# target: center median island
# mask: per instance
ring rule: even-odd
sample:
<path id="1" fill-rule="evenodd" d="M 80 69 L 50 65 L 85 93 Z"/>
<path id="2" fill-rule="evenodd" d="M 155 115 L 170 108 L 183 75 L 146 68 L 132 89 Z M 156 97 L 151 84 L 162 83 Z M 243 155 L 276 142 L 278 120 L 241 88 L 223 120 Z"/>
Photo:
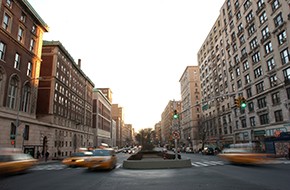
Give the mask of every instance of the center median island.
<path id="1" fill-rule="evenodd" d="M 123 168 L 130 169 L 159 169 L 180 168 L 184 168 L 191 167 L 191 160 L 189 159 L 181 159 L 180 155 L 177 157 L 180 159 L 175 159 L 175 154 L 171 154 L 162 152 L 154 151 L 141 151 L 131 156 L 127 159 L 128 160 L 123 161 Z"/>

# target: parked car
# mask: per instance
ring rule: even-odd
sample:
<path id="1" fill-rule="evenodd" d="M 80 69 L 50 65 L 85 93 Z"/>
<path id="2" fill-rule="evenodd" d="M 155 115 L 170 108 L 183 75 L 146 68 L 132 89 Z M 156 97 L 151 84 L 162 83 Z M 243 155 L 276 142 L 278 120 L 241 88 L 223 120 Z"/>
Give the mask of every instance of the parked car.
<path id="1" fill-rule="evenodd" d="M 88 157 L 93 155 L 92 151 L 86 151 L 82 152 L 78 152 L 74 153 L 69 157 L 66 158 L 62 160 L 62 163 L 70 167 L 83 167 L 84 165 L 84 160 Z"/>
<path id="2" fill-rule="evenodd" d="M 202 154 L 207 155 L 214 155 L 214 149 L 211 147 L 206 147 L 202 150 Z"/>
<path id="3" fill-rule="evenodd" d="M 92 151 L 92 156 L 88 157 L 84 160 L 84 166 L 88 168 L 89 170 L 102 169 L 113 169 L 115 168 L 117 163 L 117 158 L 114 149 L 108 148 L 104 149 L 96 149 Z"/>
<path id="4" fill-rule="evenodd" d="M 32 157 L 31 155 L 22 153 L 23 152 L 17 151 L 16 152 L 11 149 L 10 150 L 6 149 L 5 151 L 1 151 L 4 149 L 0 150 L 0 175 L 17 173 L 22 172 L 24 172 L 31 168 L 36 164 L 37 164 L 37 160 Z"/>

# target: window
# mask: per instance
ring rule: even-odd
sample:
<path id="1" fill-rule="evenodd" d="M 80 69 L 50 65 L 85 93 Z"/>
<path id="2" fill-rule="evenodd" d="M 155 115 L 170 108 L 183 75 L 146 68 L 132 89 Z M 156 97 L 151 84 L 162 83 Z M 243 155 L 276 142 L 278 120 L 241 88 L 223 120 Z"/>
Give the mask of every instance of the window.
<path id="1" fill-rule="evenodd" d="M 23 136 L 24 140 L 29 140 L 29 125 L 25 125 L 24 132 L 23 131 Z"/>
<path id="2" fill-rule="evenodd" d="M 247 98 L 248 98 L 252 97 L 252 92 L 251 87 L 247 89 L 246 90 Z"/>
<path id="3" fill-rule="evenodd" d="M 242 119 L 241 122 L 242 128 L 246 128 L 247 127 L 246 120 L 247 119 Z"/>
<path id="4" fill-rule="evenodd" d="M 257 100 L 258 104 L 258 108 L 261 109 L 267 107 L 267 105 L 266 98 L 264 97 L 262 98 L 261 98 Z"/>
<path id="5" fill-rule="evenodd" d="M 6 0 L 6 6 L 9 6 L 7 7 L 12 8 L 12 1 L 10 0 Z"/>
<path id="6" fill-rule="evenodd" d="M 26 20 L 26 16 L 24 12 L 22 12 L 20 19 L 21 22 L 25 23 Z"/>
<path id="7" fill-rule="evenodd" d="M 283 69 L 283 74 L 285 82 L 286 83 L 288 84 L 290 81 L 290 67 L 288 68 L 284 70 Z"/>
<path id="8" fill-rule="evenodd" d="M 3 19 L 2 26 L 6 31 L 10 31 L 11 23 L 11 17 L 6 13 L 4 13 L 4 18 Z"/>
<path id="9" fill-rule="evenodd" d="M 248 74 L 246 75 L 245 76 L 245 83 L 248 84 L 251 82 L 250 77 L 250 75 Z"/>
<path id="10" fill-rule="evenodd" d="M 15 139 L 16 135 L 16 125 L 13 123 L 11 123 L 10 132 L 10 139 L 13 140 Z"/>
<path id="11" fill-rule="evenodd" d="M 6 44 L 5 44 L 2 42 L 0 42 L 0 59 L 3 60 L 4 60 L 5 56 Z"/>
<path id="12" fill-rule="evenodd" d="M 263 114 L 261 115 L 260 116 L 260 123 L 261 125 L 268 124 L 269 123 L 268 114 Z"/>
<path id="13" fill-rule="evenodd" d="M 285 30 L 283 31 L 280 33 L 279 33 L 277 37 L 279 45 L 281 45 L 286 42 L 287 38 L 286 31 Z"/>
<path id="14" fill-rule="evenodd" d="M 257 93 L 258 94 L 264 91 L 264 82 L 263 81 L 261 82 L 256 85 L 256 89 Z"/>
<path id="15" fill-rule="evenodd" d="M 17 39 L 18 41 L 23 43 L 24 35 L 24 29 L 21 27 L 19 27 L 18 32 Z"/>
<path id="16" fill-rule="evenodd" d="M 254 103 L 253 102 L 249 102 L 248 104 L 248 108 L 249 112 L 255 111 L 254 110 Z"/>
<path id="17" fill-rule="evenodd" d="M 256 125 L 255 116 L 251 117 L 250 118 L 250 123 L 251 127 L 255 127 Z"/>
<path id="18" fill-rule="evenodd" d="M 238 26 L 238 31 L 239 33 L 243 31 L 243 26 L 241 22 Z"/>
<path id="19" fill-rule="evenodd" d="M 268 21 L 267 20 L 267 16 L 265 10 L 260 16 L 259 18 L 261 26 L 264 22 Z"/>
<path id="20" fill-rule="evenodd" d="M 31 32 L 35 35 L 36 35 L 36 32 L 37 28 L 35 24 L 32 26 Z"/>
<path id="21" fill-rule="evenodd" d="M 35 40 L 33 39 L 30 40 L 30 45 L 29 50 L 33 52 L 34 52 L 35 46 Z"/>
<path id="22" fill-rule="evenodd" d="M 22 99 L 22 103 L 21 107 L 23 112 L 28 112 L 29 110 L 29 105 L 31 93 L 31 89 L 29 85 L 27 83 L 24 87 L 24 91 Z"/>
<path id="23" fill-rule="evenodd" d="M 251 36 L 255 33 L 256 29 L 254 24 L 252 24 L 248 29 L 248 35 Z"/>
<path id="24" fill-rule="evenodd" d="M 258 78 L 263 75 L 262 67 L 260 66 L 254 70 L 254 77 L 257 78 Z"/>
<path id="25" fill-rule="evenodd" d="M 241 45 L 245 43 L 245 39 L 244 35 L 241 35 L 240 39 L 239 37 L 240 45 Z"/>
<path id="26" fill-rule="evenodd" d="M 264 3 L 265 5 L 265 1 L 263 0 L 258 0 L 257 5 L 259 8 L 263 6 Z"/>
<path id="27" fill-rule="evenodd" d="M 252 10 L 247 16 L 246 14 L 246 19 L 247 23 L 250 23 L 253 19 L 253 15 Z"/>
<path id="28" fill-rule="evenodd" d="M 262 29 L 261 33 L 263 37 L 262 39 L 265 40 L 269 37 L 270 37 L 270 34 L 268 26 L 266 26 L 266 27 Z"/>
<path id="29" fill-rule="evenodd" d="M 32 75 L 32 66 L 31 62 L 28 62 L 27 69 L 27 76 L 31 77 Z"/>
<path id="30" fill-rule="evenodd" d="M 277 84 L 277 78 L 276 74 L 274 75 L 273 75 L 269 77 L 270 85 L 272 87 L 276 86 Z"/>
<path id="31" fill-rule="evenodd" d="M 260 60 L 260 52 L 256 52 L 252 57 L 252 60 L 254 64 L 259 62 Z"/>
<path id="32" fill-rule="evenodd" d="M 237 54 L 234 58 L 235 62 L 235 64 L 237 64 L 241 61 L 239 61 L 239 56 Z"/>
<path id="33" fill-rule="evenodd" d="M 272 101 L 273 105 L 279 104 L 280 102 L 280 97 L 279 92 L 275 92 L 277 93 L 273 93 L 272 96 Z"/>
<path id="34" fill-rule="evenodd" d="M 258 45 L 258 43 L 257 38 L 254 38 L 254 39 L 250 41 L 250 44 L 251 50 L 255 49 Z"/>
<path id="35" fill-rule="evenodd" d="M 282 110 L 278 110 L 274 112 L 275 118 L 275 122 L 279 122 L 283 121 L 283 117 Z"/>
<path id="36" fill-rule="evenodd" d="M 272 44 L 271 41 L 269 42 L 264 46 L 265 50 L 265 54 L 268 54 L 272 52 L 273 50 Z"/>
<path id="37" fill-rule="evenodd" d="M 249 65 L 248 61 L 245 61 L 243 64 L 244 71 L 249 69 Z"/>
<path id="38" fill-rule="evenodd" d="M 237 87 L 240 88 L 242 87 L 242 82 L 243 81 L 239 80 L 237 82 Z"/>
<path id="39" fill-rule="evenodd" d="M 20 69 L 20 56 L 17 52 L 15 55 L 14 68 L 19 69 Z"/>
<path id="40" fill-rule="evenodd" d="M 267 66 L 269 71 L 274 69 L 275 67 L 275 62 L 273 57 L 268 60 L 267 61 Z"/>
<path id="41" fill-rule="evenodd" d="M 7 105 L 8 108 L 14 109 L 16 104 L 16 98 L 18 91 L 18 79 L 15 77 L 13 77 L 10 81 L 8 92 Z"/>
<path id="42" fill-rule="evenodd" d="M 248 10 L 251 5 L 251 0 L 247 0 L 244 4 L 243 6 L 244 6 L 245 11 Z"/>
<path id="43" fill-rule="evenodd" d="M 274 0 L 271 5 L 272 9 L 272 11 L 274 11 L 278 9 L 280 5 L 280 4 L 279 0 Z"/>
<path id="44" fill-rule="evenodd" d="M 280 53 L 282 63 L 285 64 L 289 62 L 289 52 L 287 47 L 286 49 L 285 49 L 281 52 Z"/>
<path id="45" fill-rule="evenodd" d="M 238 11 L 236 15 L 237 20 L 240 20 L 242 16 L 241 15 L 240 11 Z"/>
<path id="46" fill-rule="evenodd" d="M 240 68 L 238 68 L 240 67 L 236 68 L 236 76 L 240 76 L 241 72 L 240 74 Z"/>
<path id="47" fill-rule="evenodd" d="M 277 27 L 283 24 L 283 20 L 282 13 L 279 13 L 274 19 L 275 26 Z"/>

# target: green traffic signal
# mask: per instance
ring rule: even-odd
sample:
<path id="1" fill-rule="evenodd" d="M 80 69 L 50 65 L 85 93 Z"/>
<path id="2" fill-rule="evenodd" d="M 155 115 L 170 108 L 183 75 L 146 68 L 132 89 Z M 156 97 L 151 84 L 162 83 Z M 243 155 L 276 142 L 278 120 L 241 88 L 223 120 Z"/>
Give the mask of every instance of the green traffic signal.
<path id="1" fill-rule="evenodd" d="M 242 102 L 244 103 L 241 103 L 241 108 L 245 108 L 246 107 L 246 103 Z"/>
<path id="2" fill-rule="evenodd" d="M 177 114 L 177 110 L 174 110 L 173 118 L 176 119 L 180 118 L 179 117 L 178 112 Z"/>

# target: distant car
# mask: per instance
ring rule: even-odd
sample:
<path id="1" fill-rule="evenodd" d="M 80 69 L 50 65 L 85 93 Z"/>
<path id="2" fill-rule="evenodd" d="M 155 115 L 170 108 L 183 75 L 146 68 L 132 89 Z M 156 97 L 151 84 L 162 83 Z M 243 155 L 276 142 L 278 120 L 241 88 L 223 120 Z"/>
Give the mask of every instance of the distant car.
<path id="1" fill-rule="evenodd" d="M 206 147 L 202 150 L 202 154 L 207 155 L 214 155 L 214 149 L 211 147 Z"/>
<path id="2" fill-rule="evenodd" d="M 3 153 L 3 155 L 0 151 L 0 175 L 17 173 L 22 172 L 24 172 L 31 168 L 36 164 L 37 164 L 37 160 L 32 157 L 31 155 L 22 153 Z"/>
<path id="3" fill-rule="evenodd" d="M 109 149 L 96 149 L 92 151 L 92 156 L 86 158 L 84 162 L 84 166 L 88 168 L 89 170 L 102 169 L 113 169 L 115 168 L 117 163 L 117 158 L 114 149 L 113 149 L 107 148 Z"/>
<path id="4" fill-rule="evenodd" d="M 185 152 L 188 153 L 194 153 L 193 148 L 189 147 L 186 147 Z"/>
<path id="5" fill-rule="evenodd" d="M 74 153 L 69 157 L 66 158 L 62 160 L 62 163 L 70 167 L 83 167 L 84 165 L 84 161 L 87 157 L 92 156 L 93 153 L 90 151 L 85 151 L 83 152 L 78 152 Z"/>

